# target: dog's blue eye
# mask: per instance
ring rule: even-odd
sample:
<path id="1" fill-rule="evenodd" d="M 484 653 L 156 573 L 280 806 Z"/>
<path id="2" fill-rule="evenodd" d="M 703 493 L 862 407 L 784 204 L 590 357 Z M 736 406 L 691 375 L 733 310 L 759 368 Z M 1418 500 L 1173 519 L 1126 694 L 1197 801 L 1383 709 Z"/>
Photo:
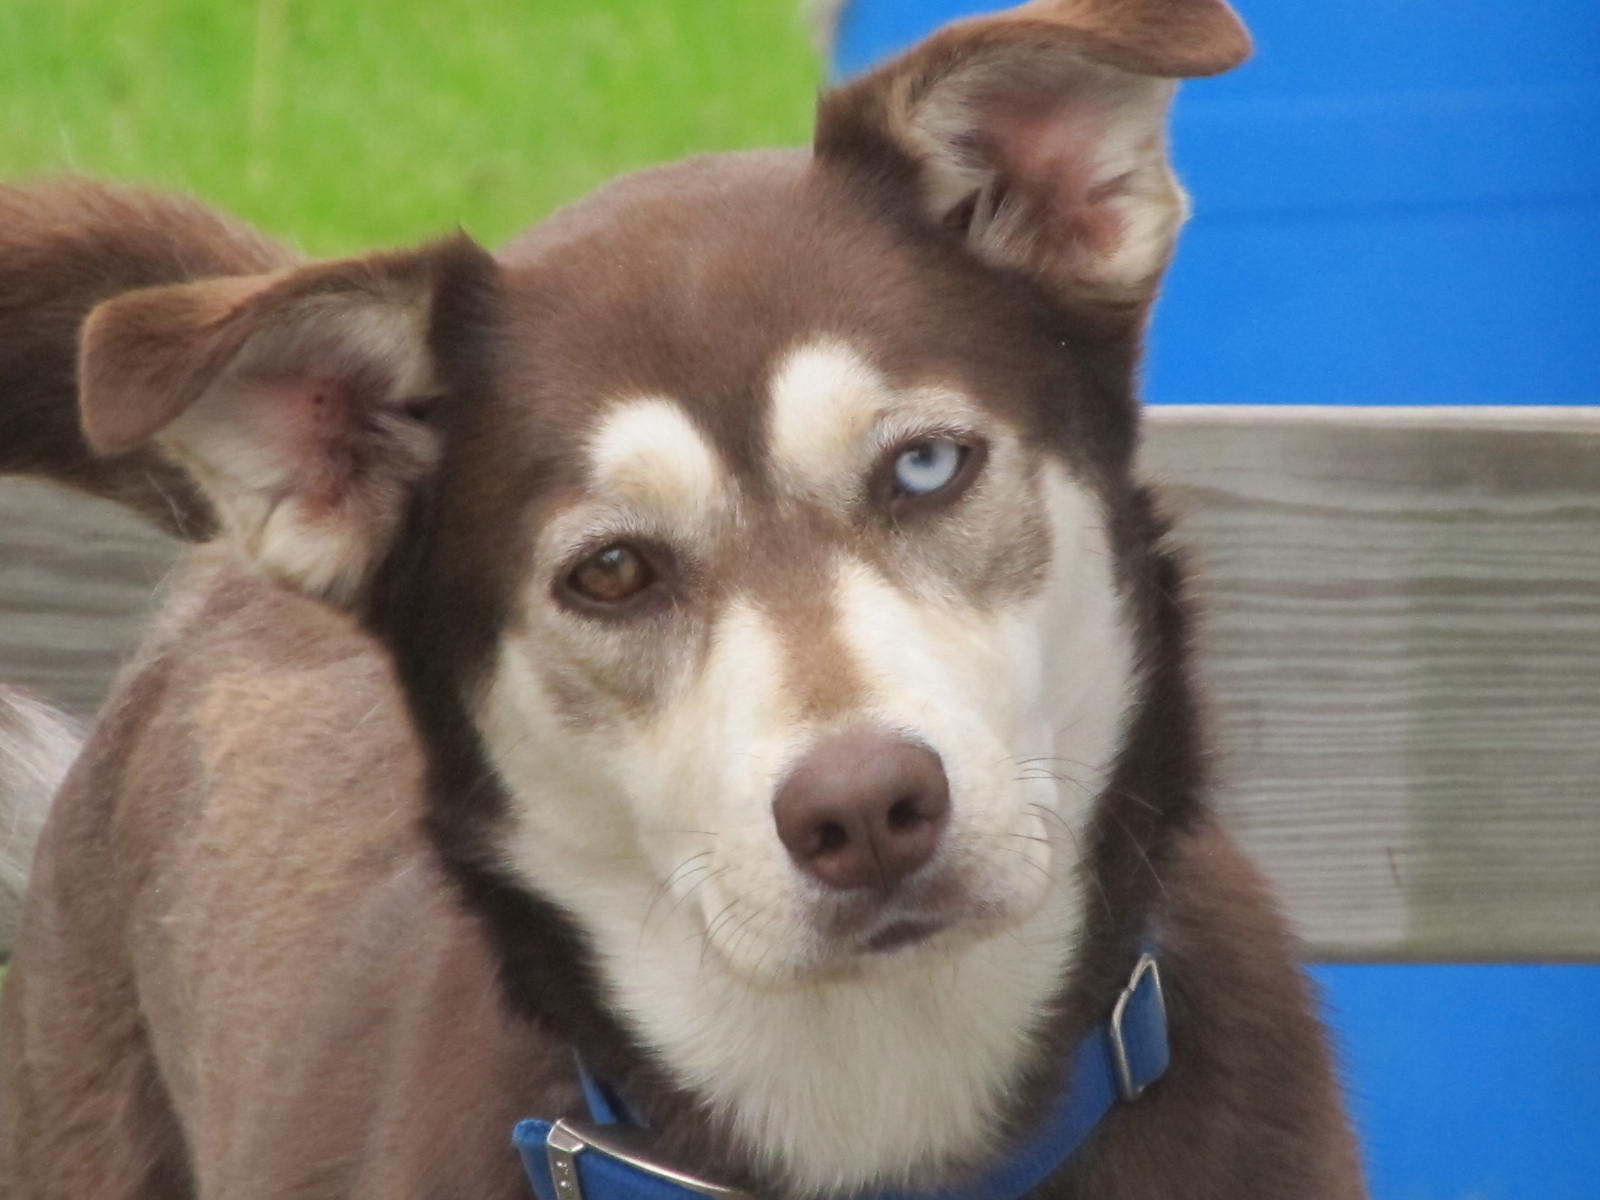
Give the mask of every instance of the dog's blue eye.
<path id="1" fill-rule="evenodd" d="M 967 450 L 959 444 L 945 439 L 930 439 L 912 443 L 894 459 L 894 483 L 899 492 L 915 495 L 931 494 L 949 485 L 959 473 Z"/>

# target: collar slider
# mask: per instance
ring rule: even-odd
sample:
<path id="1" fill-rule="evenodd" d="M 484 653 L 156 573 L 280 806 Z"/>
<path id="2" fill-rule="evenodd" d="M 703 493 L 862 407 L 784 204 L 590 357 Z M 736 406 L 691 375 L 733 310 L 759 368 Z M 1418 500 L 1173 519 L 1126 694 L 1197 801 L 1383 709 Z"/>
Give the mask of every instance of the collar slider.
<path id="1" fill-rule="evenodd" d="M 587 1148 L 586 1141 L 563 1121 L 558 1120 L 550 1130 L 545 1148 L 552 1182 L 555 1188 L 556 1200 L 585 1200 L 577 1166 L 577 1155 Z"/>
<path id="2" fill-rule="evenodd" d="M 586 1200 L 583 1178 L 596 1185 L 598 1200 L 619 1195 L 645 1197 L 704 1197 L 710 1200 L 754 1200 L 748 1194 L 675 1169 L 657 1161 L 650 1155 L 647 1134 L 633 1126 L 596 1124 L 563 1118 L 546 1126 L 542 1135 L 530 1127 L 527 1138 L 529 1145 L 542 1151 L 553 1187 L 547 1200 Z M 588 1165 L 580 1166 L 580 1158 L 592 1149 Z M 518 1143 L 524 1140 L 519 1126 Z M 543 1124 L 529 1121 L 528 1126 Z"/>
<path id="3" fill-rule="evenodd" d="M 1146 1009 L 1150 1015 L 1140 1018 L 1148 1021 L 1153 1018 L 1160 1026 L 1161 1044 L 1165 1045 L 1166 1009 L 1158 965 L 1153 955 L 1144 952 L 1138 961 L 1125 988 L 1120 993 L 1111 1014 L 1108 1031 L 1119 1094 L 1124 1102 L 1131 1103 L 1139 1099 L 1154 1077 L 1147 1075 L 1141 1078 L 1136 1074 L 1129 1049 L 1129 1040 L 1124 1031 L 1124 1022 L 1130 1004 L 1143 988 L 1149 987 L 1152 993 Z"/>

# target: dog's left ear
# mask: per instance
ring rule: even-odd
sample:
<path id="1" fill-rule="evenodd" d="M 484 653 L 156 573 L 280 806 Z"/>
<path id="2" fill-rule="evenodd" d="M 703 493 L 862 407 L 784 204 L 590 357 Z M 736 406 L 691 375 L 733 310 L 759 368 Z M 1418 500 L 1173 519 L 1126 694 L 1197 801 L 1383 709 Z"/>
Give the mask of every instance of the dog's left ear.
<path id="1" fill-rule="evenodd" d="M 910 188 L 922 218 L 966 237 L 975 254 L 992 263 L 1024 271 L 1070 306 L 1142 314 L 1169 259 L 1188 205 L 1167 160 L 1165 125 L 1174 80 L 1226 71 L 1249 56 L 1250 38 L 1223 0 L 1034 0 L 1015 9 L 949 26 L 899 58 L 822 97 L 815 144 L 816 155 L 889 187 Z"/>

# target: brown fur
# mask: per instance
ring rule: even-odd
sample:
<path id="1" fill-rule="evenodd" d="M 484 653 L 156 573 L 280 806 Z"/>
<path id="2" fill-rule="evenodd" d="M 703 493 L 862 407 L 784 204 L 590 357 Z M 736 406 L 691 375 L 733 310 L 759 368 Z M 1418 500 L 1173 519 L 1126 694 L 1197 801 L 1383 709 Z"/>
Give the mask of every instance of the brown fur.
<path id="1" fill-rule="evenodd" d="M 206 550 L 173 583 L 179 598 L 102 719 L 93 750 L 68 782 L 40 860 L 24 955 L 4 993 L 0 1195 L 23 1197 L 276 1197 L 521 1196 L 505 1136 L 530 1092 L 572 1107 L 566 1057 L 535 1029 L 511 1020 L 497 998 L 493 963 L 471 919 L 458 908 L 418 830 L 421 762 L 380 651 L 345 618 L 253 579 Z M 56 884 L 61 869 L 97 879 L 93 889 Z"/>

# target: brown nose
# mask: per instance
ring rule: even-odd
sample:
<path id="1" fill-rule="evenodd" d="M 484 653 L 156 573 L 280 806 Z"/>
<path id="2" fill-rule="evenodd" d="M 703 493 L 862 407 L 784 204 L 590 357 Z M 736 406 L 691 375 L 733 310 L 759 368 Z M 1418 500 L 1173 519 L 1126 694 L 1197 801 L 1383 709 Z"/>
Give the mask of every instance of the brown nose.
<path id="1" fill-rule="evenodd" d="M 887 732 L 865 729 L 834 735 L 811 749 L 777 791 L 773 806 L 778 836 L 798 866 L 824 884 L 841 890 L 873 886 L 887 890 L 933 858 L 949 813 L 948 782 L 939 756 L 925 747 Z"/>

